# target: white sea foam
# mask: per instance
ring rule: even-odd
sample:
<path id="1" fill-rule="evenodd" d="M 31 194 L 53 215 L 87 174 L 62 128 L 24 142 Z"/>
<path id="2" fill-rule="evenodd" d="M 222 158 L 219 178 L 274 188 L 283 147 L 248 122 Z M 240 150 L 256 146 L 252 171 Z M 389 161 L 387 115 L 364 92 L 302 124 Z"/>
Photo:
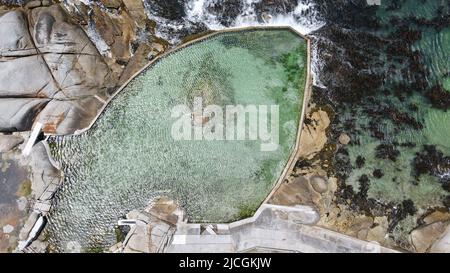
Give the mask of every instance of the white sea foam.
<path id="1" fill-rule="evenodd" d="M 255 10 L 255 4 L 261 0 L 243 0 L 243 7 L 241 12 L 229 28 L 236 28 L 250 26 L 289 26 L 303 34 L 308 34 L 319 29 L 325 25 L 325 21 L 319 15 L 316 5 L 310 0 L 299 0 L 297 7 L 292 12 L 285 14 L 264 14 L 262 20 L 258 20 L 258 16 Z M 221 0 L 189 0 L 186 5 L 186 19 L 190 21 L 204 23 L 209 29 L 216 30 L 220 30 L 228 27 L 221 24 L 216 15 L 209 13 L 207 7 Z M 317 48 L 313 43 L 312 50 L 312 59 L 311 70 L 313 77 L 313 84 L 320 87 L 325 88 L 325 86 L 317 76 L 323 65 L 321 61 L 317 57 Z"/>
<path id="2" fill-rule="evenodd" d="M 311 50 L 311 73 L 313 81 L 313 85 L 322 88 L 326 88 L 325 84 L 321 81 L 318 75 L 323 69 L 324 63 L 325 62 L 318 57 L 319 55 L 318 48 L 316 43 L 312 43 Z"/>
<path id="3" fill-rule="evenodd" d="M 304 34 L 307 34 L 320 28 L 326 24 L 320 18 L 315 6 L 310 0 L 300 0 L 296 8 L 292 12 L 284 14 L 266 14 L 262 20 L 259 20 L 255 10 L 255 4 L 261 0 L 244 0 L 242 11 L 231 25 L 231 27 L 260 26 L 289 26 Z M 220 22 L 216 16 L 208 12 L 207 7 L 219 0 L 189 0 L 186 5 L 186 11 L 187 19 L 194 22 L 201 22 L 207 25 L 209 29 L 217 30 L 225 28 Z"/>

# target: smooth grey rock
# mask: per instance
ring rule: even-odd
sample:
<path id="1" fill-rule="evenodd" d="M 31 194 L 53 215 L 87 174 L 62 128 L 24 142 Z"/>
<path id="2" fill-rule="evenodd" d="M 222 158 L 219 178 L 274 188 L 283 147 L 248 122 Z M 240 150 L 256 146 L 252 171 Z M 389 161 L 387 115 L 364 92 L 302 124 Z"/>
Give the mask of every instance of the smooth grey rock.
<path id="1" fill-rule="evenodd" d="M 30 130 L 35 120 L 43 123 L 44 132 L 54 134 L 70 134 L 89 126 L 98 113 L 114 88 L 116 83 L 108 66 L 82 28 L 73 22 L 58 3 L 49 7 L 41 6 L 23 11 L 19 9 L 5 14 L 0 19 L 0 97 L 0 131 L 15 131 Z"/>
<path id="2" fill-rule="evenodd" d="M 41 56 L 35 55 L 15 59 L 4 62 L 0 62 L 0 97 L 19 97 L 42 98 L 51 98 L 58 90 L 58 88 L 54 82 L 50 73 L 44 61 Z"/>
<path id="3" fill-rule="evenodd" d="M 28 31 L 28 26 L 23 12 L 18 10 L 9 12 L 0 17 L 0 59 L 7 57 L 9 58 L 0 62 L 0 97 L 34 97 L 38 98 L 51 97 L 55 94 L 58 89 L 54 82 L 50 73 L 42 57 L 38 56 Z M 10 59 L 13 57 L 20 57 L 16 58 Z"/>
<path id="4" fill-rule="evenodd" d="M 33 55 L 37 52 L 31 40 L 27 26 L 27 22 L 23 11 L 16 11 L 11 11 L 6 13 L 0 17 L 0 57 L 17 56 Z"/>
<path id="5" fill-rule="evenodd" d="M 12 98 L 0 98 L 0 131 L 26 131 L 30 129 L 35 117 L 40 110 L 45 106 L 49 99 Z"/>
<path id="6" fill-rule="evenodd" d="M 41 46 L 45 44 L 49 43 L 51 38 L 53 25 L 54 25 L 56 20 L 53 16 L 48 13 L 44 13 L 39 17 L 37 22 L 35 26 L 34 38 L 37 46 Z"/>
<path id="7" fill-rule="evenodd" d="M 53 5 L 49 7 L 42 7 L 31 10 L 31 18 L 33 29 L 33 35 L 35 43 L 41 53 L 70 53 L 80 55 L 84 54 L 95 55 L 99 55 L 96 48 L 85 33 L 79 26 L 72 23 L 62 8 L 58 5 Z"/>
<path id="8" fill-rule="evenodd" d="M 47 54 L 43 56 L 51 71 L 54 77 L 59 84 L 62 90 L 56 94 L 55 93 L 54 99 L 61 100 L 83 98 L 88 96 L 97 95 L 104 100 L 107 99 L 105 82 L 109 81 L 108 66 L 102 61 L 101 56 L 80 54 L 81 55 L 71 54 L 66 55 L 56 54 Z"/>
<path id="9" fill-rule="evenodd" d="M 41 52 L 47 52 L 44 58 L 53 76 L 61 89 L 53 98 L 57 100 L 52 100 L 39 115 L 38 120 L 45 125 L 43 129 L 46 133 L 61 134 L 70 134 L 89 125 L 103 106 L 104 101 L 108 99 L 108 91 L 114 84 L 108 67 L 89 38 L 80 27 L 72 23 L 59 5 L 55 5 L 48 7 L 43 7 L 32 10 L 32 21 L 34 25 L 34 38 Z"/>
<path id="10" fill-rule="evenodd" d="M 43 130 L 48 133 L 61 134 L 70 134 L 76 132 L 77 130 L 85 128 L 89 126 L 91 122 L 97 114 L 97 112 L 104 104 L 97 99 L 90 97 L 73 101 L 50 101 L 38 117 L 38 121 L 44 124 Z"/>
<path id="11" fill-rule="evenodd" d="M 19 145 L 19 144 L 23 143 L 24 139 L 20 136 L 14 135 L 0 135 L 0 153 L 7 152 L 13 149 Z"/>
<path id="12" fill-rule="evenodd" d="M 52 198 L 52 195 L 57 188 L 51 185 L 59 185 L 61 181 L 61 173 L 58 169 L 54 167 L 50 160 L 48 156 L 47 150 L 43 142 L 39 142 L 33 147 L 31 155 L 31 159 L 29 164 L 32 170 L 31 174 L 32 178 L 32 193 L 38 201 L 39 200 L 45 201 Z M 49 189 L 53 192 L 50 194 L 46 194 Z"/>

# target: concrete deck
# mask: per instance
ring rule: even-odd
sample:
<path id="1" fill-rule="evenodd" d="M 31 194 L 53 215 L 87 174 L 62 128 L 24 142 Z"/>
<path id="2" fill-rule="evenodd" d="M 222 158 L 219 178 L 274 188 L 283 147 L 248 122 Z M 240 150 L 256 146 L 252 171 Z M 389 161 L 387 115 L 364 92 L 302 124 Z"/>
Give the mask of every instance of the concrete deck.
<path id="1" fill-rule="evenodd" d="M 264 204 L 253 217 L 230 224 L 208 225 L 215 234 L 210 234 L 204 226 L 204 232 L 200 234 L 202 229 L 196 224 L 178 223 L 177 230 L 165 252 L 174 253 L 205 253 L 250 252 L 291 252 L 314 253 L 390 253 L 395 251 L 381 246 L 375 242 L 367 242 L 313 225 L 318 219 L 317 213 L 309 207 L 303 206 L 289 207 Z"/>

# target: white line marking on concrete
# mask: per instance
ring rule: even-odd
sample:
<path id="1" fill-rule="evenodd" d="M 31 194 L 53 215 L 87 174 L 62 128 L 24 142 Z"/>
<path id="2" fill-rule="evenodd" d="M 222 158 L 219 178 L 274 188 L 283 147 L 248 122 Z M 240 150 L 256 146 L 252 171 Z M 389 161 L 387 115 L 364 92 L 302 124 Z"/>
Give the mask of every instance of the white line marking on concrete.
<path id="1" fill-rule="evenodd" d="M 31 152 L 31 150 L 43 126 L 43 124 L 39 122 L 36 122 L 33 128 L 33 130 L 24 149 L 22 153 L 23 156 L 29 156 Z"/>

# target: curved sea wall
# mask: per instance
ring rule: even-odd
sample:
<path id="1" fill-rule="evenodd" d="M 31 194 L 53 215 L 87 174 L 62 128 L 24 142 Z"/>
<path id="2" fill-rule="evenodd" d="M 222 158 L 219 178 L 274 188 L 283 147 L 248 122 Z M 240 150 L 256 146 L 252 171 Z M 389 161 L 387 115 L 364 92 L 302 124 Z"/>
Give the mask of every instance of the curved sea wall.
<path id="1" fill-rule="evenodd" d="M 229 30 L 205 36 L 173 50 L 150 63 L 121 89 L 91 128 L 78 135 L 52 138 L 51 145 L 57 160 L 61 162 L 67 176 L 64 181 L 67 185 L 57 197 L 52 230 L 52 237 L 61 235 L 54 233 L 61 228 L 61 218 L 77 219 L 70 208 L 93 208 L 97 211 L 108 210 L 101 215 L 118 219 L 123 208 L 102 203 L 96 192 L 99 188 L 115 194 L 105 196 L 105 201 L 116 199 L 126 207 L 134 208 L 147 202 L 153 194 L 166 194 L 182 203 L 190 221 L 226 221 L 248 217 L 259 205 L 271 190 L 276 180 L 281 181 L 293 164 L 297 153 L 299 134 L 298 129 L 303 121 L 301 107 L 309 97 L 310 80 L 307 41 L 290 28 L 253 28 Z M 170 106 L 179 103 L 190 103 L 191 93 L 196 92 L 206 82 L 208 88 L 200 93 L 206 105 L 211 104 L 227 107 L 231 104 L 246 105 L 266 105 L 279 104 L 280 140 L 279 147 L 271 152 L 260 151 L 259 141 L 235 141 L 175 141 L 165 134 L 170 133 Z M 111 221 L 98 220 L 96 232 L 111 227 Z M 96 221 L 96 214 L 83 213 L 84 222 Z M 79 198 L 71 193 L 88 191 L 92 198 Z M 103 160 L 118 163 L 117 167 L 105 169 Z M 119 198 L 134 188 L 129 202 Z M 127 169 L 126 176 L 110 172 L 117 169 Z M 159 109 L 160 105 L 166 105 L 163 99 L 169 95 L 169 106 Z M 77 234 L 76 239 L 91 233 Z M 119 151 L 110 160 L 106 158 Z M 263 43 L 267 40 L 276 41 L 273 43 Z M 140 176 L 142 172 L 148 173 L 144 177 Z M 99 240 L 105 235 L 98 234 Z"/>

